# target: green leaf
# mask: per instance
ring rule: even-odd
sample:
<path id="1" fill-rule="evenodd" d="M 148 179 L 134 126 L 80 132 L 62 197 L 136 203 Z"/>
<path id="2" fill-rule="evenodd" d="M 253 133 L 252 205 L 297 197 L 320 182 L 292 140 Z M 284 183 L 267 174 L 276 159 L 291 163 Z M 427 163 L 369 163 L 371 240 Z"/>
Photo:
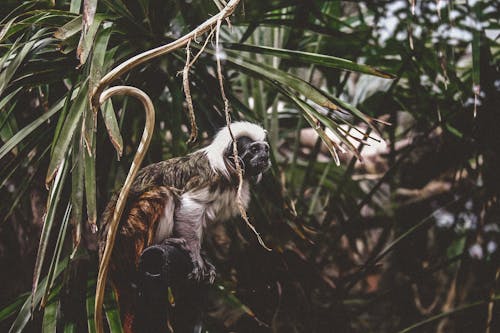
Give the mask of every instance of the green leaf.
<path id="1" fill-rule="evenodd" d="M 24 45 L 15 55 L 13 59 L 9 61 L 8 65 L 4 68 L 0 67 L 1 70 L 0 75 L 0 96 L 8 86 L 12 78 L 22 63 L 37 41 L 36 39 L 44 32 L 44 30 L 40 30 L 33 36 L 31 40 Z"/>
<path id="2" fill-rule="evenodd" d="M 64 159 L 67 153 L 71 139 L 76 129 L 78 123 L 85 109 L 88 105 L 87 90 L 88 92 L 88 79 L 78 91 L 78 95 L 74 100 L 60 135 L 54 147 L 47 173 L 46 180 L 47 184 L 51 182 L 54 176 Z"/>
<path id="3" fill-rule="evenodd" d="M 217 285 L 216 291 L 220 294 L 220 296 L 226 304 L 232 308 L 232 311 L 238 311 L 245 314 L 261 323 L 259 319 L 258 319 L 253 311 L 246 305 L 233 293 L 222 285 Z"/>
<path id="4" fill-rule="evenodd" d="M 9 333 L 21 333 L 28 322 L 31 316 L 31 307 L 32 303 L 36 306 L 40 301 L 44 291 L 47 286 L 47 280 L 45 277 L 41 282 L 39 288 L 32 297 L 28 297 L 24 303 L 12 325 L 10 328 Z M 67 266 L 70 258 L 65 258 L 60 264 L 54 275 L 56 279 Z"/>
<path id="5" fill-rule="evenodd" d="M 248 70 L 256 74 L 261 78 L 263 78 L 276 81 L 302 94 L 306 97 L 312 100 L 319 105 L 334 110 L 340 110 L 339 106 L 326 96 L 325 93 L 299 77 L 272 67 L 262 63 L 258 63 L 246 58 L 242 57 L 233 51 L 228 51 L 227 61 L 244 70 Z M 210 49 L 206 51 L 215 54 Z"/>
<path id="6" fill-rule="evenodd" d="M 56 144 L 59 137 L 67 116 L 68 112 L 71 107 L 72 103 L 71 96 L 72 96 L 72 92 L 75 90 L 75 86 L 72 86 L 69 93 L 66 96 L 66 98 L 64 106 L 58 118 L 58 119 L 52 140 L 51 147 L 51 156 L 52 156 L 54 148 L 56 147 Z"/>
<path id="7" fill-rule="evenodd" d="M 69 322 L 65 324 L 63 333 L 75 333 L 76 331 L 76 324 L 72 322 Z"/>
<path id="8" fill-rule="evenodd" d="M 84 144 L 85 146 L 83 150 L 84 156 L 84 176 L 88 221 L 94 231 L 96 225 L 97 219 L 96 196 L 96 184 L 95 163 L 96 159 L 95 148 L 95 132 L 94 130 L 95 126 L 94 119 L 95 115 L 92 110 L 87 110 L 85 117 L 85 135 Z"/>
<path id="9" fill-rule="evenodd" d="M 131 22 L 137 23 L 136 22 L 136 20 L 134 16 L 129 10 L 125 4 L 122 0 L 103 0 L 102 2 L 112 11 L 120 17 L 122 17 L 126 18 Z"/>
<path id="10" fill-rule="evenodd" d="M 41 274 L 49 241 L 61 195 L 70 165 L 67 161 L 67 158 L 62 160 L 61 167 L 57 172 L 54 181 L 51 186 L 47 201 L 47 210 L 42 228 L 33 275 L 33 284 L 32 291 L 33 307 L 35 303 L 34 300 L 38 290 L 38 284 Z M 50 282 L 50 280 L 41 290 L 43 296 L 45 294 L 45 290 Z"/>
<path id="11" fill-rule="evenodd" d="M 100 80 L 107 70 L 110 64 L 105 64 L 105 60 L 107 53 L 107 48 L 109 40 L 111 35 L 112 29 L 108 28 L 101 31 L 96 38 L 95 42 L 93 46 L 93 51 L 90 70 L 90 92 L 96 87 Z"/>
<path id="12" fill-rule="evenodd" d="M 12 112 L 16 106 L 16 101 L 10 107 L 7 112 L 0 112 L 0 138 L 3 142 L 7 142 L 9 140 L 18 132 L 18 128 L 17 123 L 15 118 L 10 116 Z M 17 153 L 17 150 L 12 152 Z"/>
<path id="13" fill-rule="evenodd" d="M 53 106 L 46 112 L 39 117 L 34 121 L 19 131 L 7 142 L 0 148 L 0 160 L 10 151 L 15 147 L 40 126 L 43 124 L 55 114 L 61 110 L 65 102 L 65 98 L 62 98 Z M 72 99 L 76 96 L 76 92 L 73 93 Z"/>
<path id="14" fill-rule="evenodd" d="M 95 326 L 94 316 L 95 306 L 95 298 L 96 280 L 94 274 L 96 273 L 89 273 L 89 277 L 87 281 L 87 291 L 86 300 L 87 324 L 89 333 L 96 333 Z"/>
<path id="15" fill-rule="evenodd" d="M 123 328 L 120 317 L 116 296 L 112 288 L 107 288 L 105 296 L 104 305 L 104 310 L 110 330 L 110 332 L 119 333 L 123 332 Z"/>
<path id="16" fill-rule="evenodd" d="M 53 255 L 49 269 L 47 274 L 48 286 L 45 291 L 45 293 L 41 301 L 41 308 L 45 307 L 49 295 L 54 285 L 54 274 L 57 269 L 57 265 L 59 264 L 64 242 L 66 238 L 66 232 L 71 211 L 71 205 L 69 202 L 62 220 L 57 239 L 55 246 L 55 250 Z"/>
<path id="17" fill-rule="evenodd" d="M 83 0 L 71 0 L 70 8 L 70 12 L 74 13 L 76 14 L 80 12 L 81 5 L 81 1 Z"/>
<path id="18" fill-rule="evenodd" d="M 101 111 L 108 134 L 112 144 L 115 147 L 117 154 L 119 160 L 122 155 L 123 151 L 123 140 L 121 135 L 119 126 L 113 106 L 112 101 L 108 99 L 101 107 Z"/>
<path id="19" fill-rule="evenodd" d="M 81 226 L 83 207 L 84 185 L 84 149 L 80 133 L 77 133 L 73 138 L 73 153 L 71 154 L 72 170 L 71 177 L 72 175 L 72 187 L 71 196 L 72 210 L 71 219 L 73 227 L 73 231 L 75 244 L 72 244 L 76 247 L 80 241 L 82 224 Z"/>
<path id="20" fill-rule="evenodd" d="M 317 104 L 332 110 L 339 111 L 345 111 L 350 113 L 364 122 L 380 134 L 378 129 L 373 124 L 373 119 L 363 113 L 355 107 L 334 96 L 327 94 L 304 80 L 296 76 L 267 65 L 263 63 L 258 63 L 243 57 L 232 51 L 228 51 L 228 55 L 226 56 L 226 60 L 241 69 L 256 74 L 261 78 L 268 80 L 275 81 L 286 87 L 290 88 L 310 99 Z M 210 49 L 205 51 L 214 54 Z"/>
<path id="21" fill-rule="evenodd" d="M 297 97 L 293 94 L 289 92 L 281 86 L 276 86 L 283 94 L 289 98 L 303 111 L 304 117 L 308 123 L 309 123 L 310 127 L 314 129 L 325 144 L 329 150 L 337 165 L 339 165 L 339 160 L 335 145 L 331 139 L 327 136 L 325 132 L 322 128 L 317 122 L 318 120 L 321 121 L 315 117 L 316 110 L 308 104 Z M 331 129 L 326 123 L 321 123 Z"/>
<path id="22" fill-rule="evenodd" d="M 59 301 L 55 300 L 51 302 L 50 302 L 46 308 L 45 309 L 43 318 L 42 329 L 42 333 L 52 333 L 56 332 L 58 305 L 59 305 Z"/>
<path id="23" fill-rule="evenodd" d="M 54 33 L 54 37 L 62 41 L 67 39 L 75 35 L 82 30 L 82 18 L 83 17 L 79 16 L 57 29 L 58 30 Z"/>
<path id="24" fill-rule="evenodd" d="M 228 43 L 225 46 L 232 50 L 237 50 L 247 52 L 264 54 L 279 57 L 283 59 L 290 59 L 308 64 L 312 64 L 344 70 L 362 73 L 381 77 L 389 79 L 393 79 L 396 77 L 392 74 L 386 73 L 370 66 L 356 63 L 352 61 L 345 59 L 332 56 L 314 53 L 291 50 L 264 46 L 259 46 L 246 44 Z"/>
<path id="25" fill-rule="evenodd" d="M 0 101 L 0 139 L 4 142 L 6 142 L 12 138 L 18 131 L 17 123 L 14 117 L 10 117 L 15 108 L 17 101 L 13 102 L 8 111 L 5 110 L 6 106 L 12 98 L 16 96 L 18 92 L 23 88 L 20 87 L 2 99 Z M 16 148 L 14 148 L 13 153 L 17 154 Z"/>
<path id="26" fill-rule="evenodd" d="M 30 293 L 24 293 L 19 296 L 18 296 L 16 300 L 2 309 L 0 311 L 0 322 L 1 322 L 18 312 L 28 297 L 29 297 Z"/>
<path id="27" fill-rule="evenodd" d="M 318 104 L 334 110 L 340 109 L 336 104 L 332 103 L 332 99 L 337 103 L 349 108 L 349 110 L 355 109 L 370 126 L 370 119 L 355 108 L 331 96 L 329 96 L 307 82 L 295 76 L 266 65 L 262 63 L 258 65 L 249 60 L 241 57 L 235 58 L 227 56 L 227 60 L 236 65 L 243 70 L 248 72 L 272 84 L 290 98 L 300 109 L 305 114 L 305 118 L 316 131 L 328 148 L 338 165 L 339 161 L 334 143 L 318 125 L 317 120 L 334 132 L 343 143 L 360 159 L 362 159 L 357 149 L 337 128 L 339 126 L 333 119 L 329 118 L 312 106 L 298 98 L 292 93 L 287 90 L 292 89 L 303 95 Z"/>
<path id="28" fill-rule="evenodd" d="M 99 27 L 101 23 L 104 19 L 104 15 L 95 15 L 93 20 L 87 31 L 83 30 L 79 44 L 77 48 L 77 56 L 80 60 L 80 64 L 83 65 L 86 61 L 93 47 L 95 37 Z"/>
<path id="29" fill-rule="evenodd" d="M 10 28 L 15 21 L 15 20 L 19 18 L 16 16 L 11 19 L 5 24 L 0 32 L 0 42 L 2 42 Z"/>

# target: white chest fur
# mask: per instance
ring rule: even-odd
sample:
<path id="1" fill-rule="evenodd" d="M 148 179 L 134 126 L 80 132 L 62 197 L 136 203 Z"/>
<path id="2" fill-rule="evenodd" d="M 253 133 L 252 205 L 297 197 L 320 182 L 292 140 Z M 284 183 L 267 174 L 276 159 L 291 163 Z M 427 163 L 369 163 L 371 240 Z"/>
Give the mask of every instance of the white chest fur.
<path id="1" fill-rule="evenodd" d="M 174 228 L 174 224 L 181 223 L 188 223 L 192 224 L 198 237 L 201 238 L 203 228 L 209 223 L 217 221 L 224 221 L 229 219 L 238 215 L 239 211 L 237 199 L 237 189 L 232 188 L 224 190 L 218 190 L 211 192 L 206 189 L 184 193 L 181 197 L 179 206 L 174 209 L 171 205 L 166 205 L 158 225 L 155 236 L 155 241 L 160 242 L 167 238 L 171 237 Z M 247 208 L 250 200 L 249 183 L 245 181 L 242 188 L 241 198 L 244 208 Z"/>
<path id="2" fill-rule="evenodd" d="M 199 219 L 203 226 L 207 223 L 218 221 L 224 221 L 236 216 L 239 214 L 239 210 L 237 200 L 237 191 L 234 187 L 230 189 L 222 190 L 218 190 L 211 192 L 204 190 L 193 192 L 189 192 L 182 195 L 180 210 L 176 213 L 176 217 L 186 214 L 193 216 L 194 211 L 199 217 Z M 246 210 L 250 199 L 249 186 L 248 182 L 244 182 L 241 196 L 242 202 Z"/>

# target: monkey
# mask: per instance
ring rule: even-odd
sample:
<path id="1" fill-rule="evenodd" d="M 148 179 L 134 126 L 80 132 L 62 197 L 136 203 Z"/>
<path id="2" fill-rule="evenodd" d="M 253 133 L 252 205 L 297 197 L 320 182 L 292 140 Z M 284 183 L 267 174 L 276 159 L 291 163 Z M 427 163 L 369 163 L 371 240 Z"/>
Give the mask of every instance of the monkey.
<path id="1" fill-rule="evenodd" d="M 190 277 L 197 281 L 207 280 L 212 284 L 215 278 L 215 268 L 201 255 L 201 243 L 204 226 L 217 221 L 225 221 L 240 214 L 236 198 L 239 181 L 233 154 L 233 139 L 227 126 L 220 129 L 209 145 L 182 157 L 177 157 L 149 165 L 141 169 L 134 181 L 118 228 L 109 268 L 112 285 L 117 293 L 124 326 L 130 321 L 133 289 L 132 285 L 140 256 L 144 249 L 150 245 L 166 242 L 179 246 L 189 254 L 194 267 Z M 230 128 L 237 145 L 238 157 L 243 173 L 243 181 L 241 197 L 244 208 L 247 209 L 250 199 L 250 185 L 260 181 L 262 174 L 270 168 L 269 145 L 266 139 L 266 131 L 258 124 L 243 121 L 230 123 Z M 112 218 L 118 196 L 114 194 L 102 215 L 99 238 L 99 258 L 103 254 L 106 241 L 107 228 Z"/>

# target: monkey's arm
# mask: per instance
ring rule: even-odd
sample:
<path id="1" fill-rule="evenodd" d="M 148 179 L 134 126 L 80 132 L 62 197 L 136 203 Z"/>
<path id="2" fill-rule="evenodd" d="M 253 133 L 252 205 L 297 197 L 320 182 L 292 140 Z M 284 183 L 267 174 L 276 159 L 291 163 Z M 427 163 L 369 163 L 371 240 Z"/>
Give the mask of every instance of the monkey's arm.
<path id="1" fill-rule="evenodd" d="M 173 234 L 176 240 L 167 240 L 172 242 L 176 242 L 184 248 L 191 256 L 194 268 L 191 277 L 199 281 L 207 279 L 212 284 L 215 278 L 215 268 L 201 256 L 201 242 L 203 229 L 207 222 L 207 208 L 211 199 L 209 193 L 210 183 L 203 183 L 203 181 L 195 177 L 191 181 L 197 185 L 188 184 L 187 187 L 196 189 L 182 194 L 180 201 L 176 209 L 174 219 L 175 220 Z"/>

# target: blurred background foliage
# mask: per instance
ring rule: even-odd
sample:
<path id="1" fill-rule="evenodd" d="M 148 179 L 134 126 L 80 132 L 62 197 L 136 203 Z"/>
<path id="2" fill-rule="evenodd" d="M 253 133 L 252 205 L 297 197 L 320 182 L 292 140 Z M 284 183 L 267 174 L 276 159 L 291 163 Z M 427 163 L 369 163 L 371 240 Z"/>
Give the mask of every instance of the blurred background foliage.
<path id="1" fill-rule="evenodd" d="M 449 0 L 413 1 L 242 0 L 231 20 L 232 26 L 221 29 L 222 48 L 216 49 L 213 41 L 190 70 L 191 91 L 200 134 L 196 143 L 188 145 L 189 123 L 180 74 L 187 58 L 185 48 L 137 67 L 118 82 L 141 88 L 152 98 L 156 109 L 156 130 L 144 164 L 185 154 L 203 145 L 224 122 L 223 104 L 216 76 L 216 55 L 222 60 L 227 92 L 235 118 L 260 122 L 268 131 L 273 154 L 273 167 L 253 192 L 249 216 L 274 252 L 264 251 L 240 219 L 210 227 L 205 246 L 218 273 L 205 318 L 205 332 L 494 332 L 500 330 L 499 291 L 500 192 L 499 3 L 495 1 Z M 93 23 L 81 37 L 83 0 L 23 1 L 3 0 L 0 9 L 0 179 L 1 185 L 0 222 L 0 330 L 15 332 L 93 331 L 94 288 L 97 267 L 96 238 L 89 225 L 102 211 L 112 193 L 120 189 L 141 136 L 144 119 L 138 103 L 129 98 L 117 98 L 103 107 L 96 122 L 88 106 L 88 92 L 107 71 L 132 56 L 180 37 L 217 12 L 225 1 L 129 0 L 84 1 L 98 6 Z M 114 333 L 121 330 L 113 295 L 109 292 L 105 306 L 106 320 Z M 207 36 L 201 36 L 190 47 L 195 54 Z M 340 166 L 336 165 L 330 149 L 339 152 Z M 35 281 L 34 296 L 27 292 Z"/>

